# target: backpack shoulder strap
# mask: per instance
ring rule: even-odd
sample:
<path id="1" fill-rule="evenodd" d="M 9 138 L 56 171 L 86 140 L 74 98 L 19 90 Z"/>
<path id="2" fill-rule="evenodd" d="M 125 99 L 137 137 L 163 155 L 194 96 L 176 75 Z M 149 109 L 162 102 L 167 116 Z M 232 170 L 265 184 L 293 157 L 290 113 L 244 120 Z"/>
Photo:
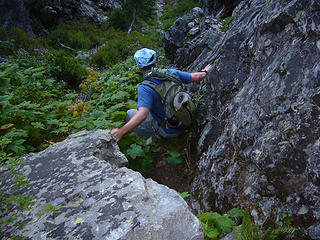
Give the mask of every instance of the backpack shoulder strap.
<path id="1" fill-rule="evenodd" d="M 145 80 L 141 82 L 140 85 L 145 85 L 153 89 L 160 97 L 162 101 L 164 101 L 164 97 L 165 97 L 163 94 L 162 87 L 155 83 L 149 80 Z"/>
<path id="2" fill-rule="evenodd" d="M 170 81 L 174 82 L 178 84 L 182 84 L 181 79 L 167 70 L 168 69 L 153 68 L 152 69 L 144 74 L 143 78 L 144 80 L 151 77 L 151 78 L 155 78 L 164 81 Z"/>

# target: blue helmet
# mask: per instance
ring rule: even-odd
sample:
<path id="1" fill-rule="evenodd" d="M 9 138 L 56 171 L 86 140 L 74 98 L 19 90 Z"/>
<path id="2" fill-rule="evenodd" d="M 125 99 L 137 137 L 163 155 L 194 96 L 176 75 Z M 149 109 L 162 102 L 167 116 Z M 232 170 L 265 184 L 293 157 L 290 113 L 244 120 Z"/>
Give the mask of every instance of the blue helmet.
<path id="1" fill-rule="evenodd" d="M 135 53 L 134 57 L 138 66 L 141 68 L 143 68 L 152 64 L 155 63 L 156 59 L 156 52 L 153 50 L 146 48 L 142 48 Z"/>

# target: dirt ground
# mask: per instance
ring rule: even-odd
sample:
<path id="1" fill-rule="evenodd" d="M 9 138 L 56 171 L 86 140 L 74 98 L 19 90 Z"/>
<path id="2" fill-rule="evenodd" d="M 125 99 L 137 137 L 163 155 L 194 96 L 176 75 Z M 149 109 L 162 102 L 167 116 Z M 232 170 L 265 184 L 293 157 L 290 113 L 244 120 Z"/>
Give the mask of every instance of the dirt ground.
<path id="1" fill-rule="evenodd" d="M 174 166 L 164 161 L 158 161 L 151 167 L 145 177 L 150 178 L 157 182 L 157 183 L 165 185 L 175 190 L 180 193 L 185 192 L 190 192 L 190 184 L 191 178 L 187 175 L 189 174 L 184 174 L 181 169 L 185 168 L 185 164 L 181 164 L 176 166 Z"/>
<path id="2" fill-rule="evenodd" d="M 172 189 L 176 190 L 179 194 L 185 192 L 190 193 L 190 186 L 192 179 L 194 175 L 196 161 L 194 157 L 191 156 L 185 152 L 182 156 L 184 160 L 183 162 L 175 166 L 162 159 L 161 157 L 157 156 L 154 157 L 154 163 L 153 165 L 144 176 L 146 178 L 150 178 L 157 182 L 157 183 L 165 185 Z M 187 203 L 193 212 L 195 212 L 192 208 L 191 204 L 190 197 L 183 198 Z"/>

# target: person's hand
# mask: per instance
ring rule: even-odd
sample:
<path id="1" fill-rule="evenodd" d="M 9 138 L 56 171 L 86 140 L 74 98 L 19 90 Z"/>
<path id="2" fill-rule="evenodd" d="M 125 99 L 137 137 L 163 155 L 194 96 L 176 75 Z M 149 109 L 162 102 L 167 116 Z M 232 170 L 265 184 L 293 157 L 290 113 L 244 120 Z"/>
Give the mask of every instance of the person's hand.
<path id="1" fill-rule="evenodd" d="M 203 70 L 203 71 L 207 71 L 207 72 L 211 69 L 211 65 L 209 63 Z"/>
<path id="2" fill-rule="evenodd" d="M 116 128 L 114 129 L 112 129 L 111 132 L 112 136 L 115 138 L 116 142 L 119 142 L 121 139 L 123 135 L 120 129 Z"/>

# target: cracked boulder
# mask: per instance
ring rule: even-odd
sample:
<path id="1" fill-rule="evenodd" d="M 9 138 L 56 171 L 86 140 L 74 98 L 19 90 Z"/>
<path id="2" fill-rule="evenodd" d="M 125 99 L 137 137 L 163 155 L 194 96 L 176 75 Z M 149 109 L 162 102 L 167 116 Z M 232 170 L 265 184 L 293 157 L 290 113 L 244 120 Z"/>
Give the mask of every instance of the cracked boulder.
<path id="1" fill-rule="evenodd" d="M 36 199 L 32 202 L 33 208 L 23 213 L 27 221 L 25 226 L 21 231 L 12 225 L 1 229 L 1 237 L 7 237 L 10 233 L 32 239 L 105 239 L 113 240 L 122 239 L 157 239 L 161 240 L 170 239 L 184 239 L 197 240 L 203 239 L 201 223 L 191 212 L 187 204 L 177 192 L 157 183 L 150 179 L 144 179 L 141 174 L 124 167 L 127 163 L 127 159 L 119 150 L 107 129 L 88 132 L 84 131 L 70 137 L 64 141 L 53 145 L 40 153 L 27 155 L 24 159 L 25 163 L 21 167 L 24 173 L 29 179 L 29 184 L 24 188 L 18 191 L 12 190 L 12 177 L 7 171 L 2 182 L 1 189 L 7 189 L 10 195 L 20 193 L 32 195 Z M 52 211 L 43 211 L 48 205 L 57 209 Z M 16 213 L 12 211 L 8 215 Z"/>

